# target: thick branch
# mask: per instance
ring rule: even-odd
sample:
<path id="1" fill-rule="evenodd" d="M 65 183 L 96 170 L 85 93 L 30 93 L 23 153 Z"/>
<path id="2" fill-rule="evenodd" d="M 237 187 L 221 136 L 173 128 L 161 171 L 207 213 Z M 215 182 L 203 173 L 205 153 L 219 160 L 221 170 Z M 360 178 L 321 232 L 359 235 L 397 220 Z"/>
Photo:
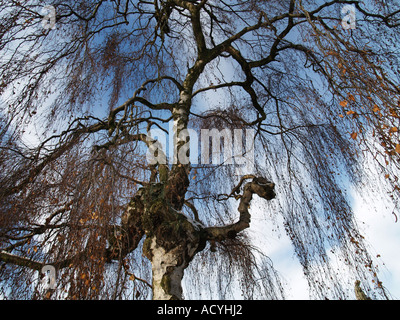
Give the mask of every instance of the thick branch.
<path id="1" fill-rule="evenodd" d="M 121 219 L 122 223 L 122 226 L 111 226 L 109 235 L 108 236 L 108 241 L 110 245 L 105 252 L 105 257 L 107 262 L 111 262 L 111 260 L 120 260 L 126 256 L 129 253 L 136 249 L 144 234 L 141 220 L 141 216 L 143 212 L 143 205 L 140 194 L 137 194 L 129 203 Z M 70 264 L 82 259 L 86 259 L 87 251 L 85 250 L 71 257 L 64 260 L 51 262 L 42 262 L 29 259 L 29 258 L 18 256 L 4 250 L 0 250 L 0 261 L 39 271 L 45 265 L 52 265 L 58 269 L 67 268 Z M 36 231 L 30 236 L 43 233 L 46 229 L 46 225 L 39 229 L 44 231 Z M 54 215 L 54 214 L 48 218 L 48 222 Z M 7 248 L 8 250 L 12 248 Z"/>
<path id="2" fill-rule="evenodd" d="M 9 263 L 34 270 L 41 271 L 42 267 L 46 265 L 51 265 L 58 269 L 62 269 L 70 266 L 70 264 L 77 260 L 86 259 L 86 253 L 87 252 L 83 251 L 70 258 L 61 261 L 49 262 L 47 263 L 30 259 L 25 257 L 18 256 L 3 250 L 0 250 L 0 261 L 7 263 Z"/>
<path id="3" fill-rule="evenodd" d="M 271 200 L 275 198 L 275 194 L 274 190 L 275 184 L 269 181 L 264 178 L 260 177 L 261 178 L 255 178 L 244 186 L 244 190 L 240 202 L 238 209 L 240 216 L 239 221 L 233 224 L 221 227 L 211 227 L 205 229 L 206 235 L 207 240 L 220 241 L 230 238 L 235 238 L 237 234 L 250 226 L 250 215 L 249 211 L 250 203 L 254 194 L 256 194 L 260 197 L 267 200 Z M 236 186 L 232 192 L 234 194 L 237 190 Z M 240 185 L 243 181 L 241 179 Z"/>
<path id="4" fill-rule="evenodd" d="M 42 266 L 44 266 L 45 265 L 41 262 L 35 261 L 27 258 L 18 256 L 5 251 L 0 251 L 0 261 L 2 261 L 6 263 L 10 263 L 16 265 L 29 268 L 35 270 L 41 270 Z"/>

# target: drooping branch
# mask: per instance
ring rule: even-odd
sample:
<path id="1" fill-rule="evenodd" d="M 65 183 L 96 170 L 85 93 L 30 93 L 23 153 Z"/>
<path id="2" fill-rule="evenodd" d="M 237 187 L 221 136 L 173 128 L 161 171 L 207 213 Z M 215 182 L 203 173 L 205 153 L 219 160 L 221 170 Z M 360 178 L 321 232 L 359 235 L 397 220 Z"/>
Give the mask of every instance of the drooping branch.
<path id="1" fill-rule="evenodd" d="M 238 233 L 244 230 L 250 226 L 250 220 L 251 216 L 249 212 L 250 203 L 254 194 L 256 194 L 260 197 L 267 200 L 271 200 L 275 198 L 275 194 L 274 190 L 275 184 L 262 177 L 255 177 L 250 183 L 245 184 L 243 194 L 241 198 L 238 210 L 240 214 L 239 221 L 233 224 L 225 226 L 219 227 L 210 227 L 205 229 L 207 240 L 216 241 L 221 241 L 227 239 L 235 238 Z M 243 178 L 239 185 L 233 189 L 231 194 L 235 193 L 240 186 L 243 182 Z"/>
<path id="2" fill-rule="evenodd" d="M 3 187 L 0 192 L 0 196 L 5 198 L 22 190 L 30 183 L 50 164 L 65 154 L 79 143 L 84 135 L 95 133 L 108 128 L 105 124 L 100 122 L 87 127 L 83 125 L 78 121 L 78 123 L 76 127 L 63 132 L 59 137 L 60 141 L 54 149 L 46 155 L 42 157 L 39 156 L 41 152 L 46 149 L 45 144 L 58 136 L 54 136 L 48 139 L 38 147 L 36 153 L 25 167 L 20 171 L 16 172 L 15 179 L 19 182 L 10 187 Z"/>
<path id="3" fill-rule="evenodd" d="M 129 253 L 136 249 L 144 234 L 141 220 L 143 212 L 143 205 L 140 192 L 134 196 L 127 206 L 121 218 L 121 226 L 109 226 L 108 239 L 109 247 L 105 250 L 104 255 L 105 261 L 110 262 L 113 260 L 121 260 Z M 46 221 L 46 224 L 37 228 L 30 234 L 23 238 L 23 241 L 4 249 L 0 250 L 0 261 L 39 271 L 46 265 L 51 265 L 58 269 L 62 269 L 68 267 L 76 262 L 87 258 L 88 252 L 86 249 L 66 259 L 58 261 L 37 261 L 29 258 L 16 255 L 11 253 L 16 246 L 25 244 L 29 240 L 35 235 L 42 234 L 54 226 L 47 225 L 55 215 L 65 211 L 67 209 L 63 208 L 50 216 Z"/>

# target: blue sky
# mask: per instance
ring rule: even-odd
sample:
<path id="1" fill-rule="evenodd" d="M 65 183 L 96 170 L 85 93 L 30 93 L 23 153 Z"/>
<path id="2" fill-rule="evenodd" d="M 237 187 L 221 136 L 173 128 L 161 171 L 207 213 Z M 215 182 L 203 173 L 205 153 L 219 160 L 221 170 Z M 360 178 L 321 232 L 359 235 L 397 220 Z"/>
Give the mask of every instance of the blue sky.
<path id="1" fill-rule="evenodd" d="M 400 299 L 400 262 L 398 250 L 400 246 L 400 235 L 399 224 L 395 222 L 395 217 L 391 214 L 392 208 L 386 206 L 382 194 L 377 194 L 375 199 L 370 199 L 369 203 L 352 191 L 353 203 L 353 209 L 355 214 L 355 218 L 361 230 L 361 234 L 365 237 L 366 244 L 378 268 L 379 272 L 378 276 L 383 283 L 383 286 L 387 288 L 393 299 Z M 281 276 L 285 287 L 287 299 L 310 299 L 307 281 L 293 249 L 292 244 L 288 237 L 283 230 L 281 217 L 277 217 L 275 223 L 273 218 L 269 219 L 260 209 L 261 203 L 252 211 L 252 223 L 249 232 L 252 237 L 254 244 L 261 248 L 264 253 L 268 255 L 271 259 L 275 268 Z"/>
<path id="2" fill-rule="evenodd" d="M 353 198 L 352 204 L 356 219 L 373 257 L 379 266 L 379 275 L 384 285 L 395 298 L 400 298 L 400 260 L 398 256 L 398 250 L 400 243 L 399 223 L 395 223 L 395 218 L 391 213 L 393 208 L 387 205 L 388 202 L 383 191 L 371 195 L 368 203 L 355 193 L 351 194 Z M 257 205 L 252 208 L 252 223 L 249 232 L 255 244 L 261 248 L 272 259 L 275 268 L 281 275 L 287 290 L 287 299 L 309 299 L 306 281 L 290 240 L 286 235 L 282 223 L 281 217 L 268 219 L 265 213 L 257 212 Z M 204 100 L 213 102 L 213 107 L 224 102 L 224 98 L 219 92 L 214 94 L 210 92 Z M 28 129 L 24 137 L 24 142 L 33 143 L 37 141 L 34 135 L 36 130 L 33 123 Z M 234 71 L 227 65 L 222 67 L 224 76 L 228 79 L 234 76 Z M 207 102 L 198 106 L 202 108 Z"/>

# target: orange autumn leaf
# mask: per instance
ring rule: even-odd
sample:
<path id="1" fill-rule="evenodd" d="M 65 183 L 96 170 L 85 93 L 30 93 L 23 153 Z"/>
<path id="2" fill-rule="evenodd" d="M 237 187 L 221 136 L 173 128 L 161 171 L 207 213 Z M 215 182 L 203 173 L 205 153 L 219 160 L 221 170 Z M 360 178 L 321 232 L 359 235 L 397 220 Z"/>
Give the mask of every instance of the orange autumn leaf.
<path id="1" fill-rule="evenodd" d="M 390 130 L 390 132 L 398 132 L 398 128 L 396 127 L 392 127 Z"/>
<path id="2" fill-rule="evenodd" d="M 356 101 L 355 97 L 353 96 L 355 95 L 349 94 L 348 95 L 348 99 L 354 102 Z"/>
<path id="3" fill-rule="evenodd" d="M 329 50 L 329 51 L 325 53 L 325 56 L 333 55 L 334 56 L 338 56 L 338 53 L 332 50 Z"/>
<path id="4" fill-rule="evenodd" d="M 344 100 L 340 102 L 340 104 L 342 107 L 346 107 L 348 103 L 346 100 Z"/>
<path id="5" fill-rule="evenodd" d="M 400 154 L 400 144 L 397 144 L 395 150 L 396 152 Z"/>
<path id="6" fill-rule="evenodd" d="M 351 138 L 355 140 L 357 139 L 357 134 L 358 133 L 354 132 L 351 134 Z"/>
<path id="7" fill-rule="evenodd" d="M 380 108 L 375 104 L 373 108 L 373 112 L 379 112 L 380 110 Z"/>
<path id="8" fill-rule="evenodd" d="M 389 110 L 391 116 L 395 118 L 399 118 L 399 116 L 396 111 L 395 109 L 391 108 Z"/>

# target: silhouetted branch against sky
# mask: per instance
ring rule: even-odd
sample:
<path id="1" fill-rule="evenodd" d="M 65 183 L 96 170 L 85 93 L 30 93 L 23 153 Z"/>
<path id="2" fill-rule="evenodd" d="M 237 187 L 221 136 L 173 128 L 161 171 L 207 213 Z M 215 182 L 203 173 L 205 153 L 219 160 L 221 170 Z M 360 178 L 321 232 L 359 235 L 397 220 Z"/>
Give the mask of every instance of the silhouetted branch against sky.
<path id="1" fill-rule="evenodd" d="M 279 229 L 290 241 L 314 298 L 354 298 L 354 282 L 359 279 L 361 288 L 374 300 L 388 297 L 378 273 L 375 257 L 371 255 L 353 213 L 351 192 L 358 189 L 368 201 L 371 195 L 393 203 L 396 220 L 398 215 L 400 147 L 399 131 L 400 111 L 400 5 L 395 1 L 317 0 L 259 1 L 166 0 L 0 1 L 0 94 L 2 99 L 0 141 L 0 296 L 21 298 L 88 299 L 102 298 L 125 299 L 171 298 L 216 296 L 205 292 L 207 276 L 220 298 L 237 297 L 238 291 L 247 298 L 285 298 L 285 286 L 268 255 L 268 248 L 256 248 L 254 239 L 268 237 L 272 230 L 257 231 L 253 217 Z M 50 290 L 42 281 L 44 265 L 57 280 Z M 184 288 L 181 284 L 184 272 L 186 279 Z"/>

